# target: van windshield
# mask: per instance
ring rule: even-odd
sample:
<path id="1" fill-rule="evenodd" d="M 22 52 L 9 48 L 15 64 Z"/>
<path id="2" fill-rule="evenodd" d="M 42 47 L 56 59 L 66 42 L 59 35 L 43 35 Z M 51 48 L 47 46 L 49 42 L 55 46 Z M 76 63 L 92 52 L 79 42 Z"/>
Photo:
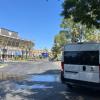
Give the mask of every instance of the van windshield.
<path id="1" fill-rule="evenodd" d="M 65 51 L 64 54 L 64 63 L 66 64 L 70 64 L 83 65 L 99 65 L 99 51 Z"/>

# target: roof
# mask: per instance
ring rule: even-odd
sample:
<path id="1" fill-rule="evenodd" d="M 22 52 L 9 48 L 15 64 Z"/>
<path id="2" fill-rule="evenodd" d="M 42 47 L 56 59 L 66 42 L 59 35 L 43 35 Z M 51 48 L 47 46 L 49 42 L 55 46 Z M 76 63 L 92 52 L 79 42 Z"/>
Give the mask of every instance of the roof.
<path id="1" fill-rule="evenodd" d="M 95 43 L 88 42 L 84 43 L 78 43 L 74 44 L 76 43 L 69 44 L 64 46 L 64 50 L 67 51 L 87 51 L 100 50 L 100 43 Z"/>
<path id="2" fill-rule="evenodd" d="M 100 44 L 100 42 L 77 42 L 73 43 L 69 43 L 64 46 L 68 45 L 72 45 L 83 44 Z"/>
<path id="3" fill-rule="evenodd" d="M 17 34 L 19 33 L 15 31 L 14 31 L 4 28 L 0 28 L 1 29 L 5 30 L 16 33 Z"/>

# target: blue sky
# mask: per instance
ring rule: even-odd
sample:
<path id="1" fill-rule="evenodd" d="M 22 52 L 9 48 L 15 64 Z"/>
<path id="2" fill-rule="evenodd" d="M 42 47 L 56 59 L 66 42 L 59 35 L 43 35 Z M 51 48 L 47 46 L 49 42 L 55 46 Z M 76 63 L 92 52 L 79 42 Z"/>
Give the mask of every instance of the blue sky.
<path id="1" fill-rule="evenodd" d="M 48 0 L 48 2 L 45 1 L 47 0 L 0 0 L 0 27 L 1 27 L 9 29 L 13 31 L 16 31 L 20 34 L 18 35 L 24 39 L 27 39 L 35 42 L 35 48 L 38 49 L 42 49 L 46 48 L 50 49 L 52 47 L 53 43 L 54 37 L 60 30 L 61 17 L 60 14 L 62 10 L 61 3 L 62 5 L 63 0 Z"/>

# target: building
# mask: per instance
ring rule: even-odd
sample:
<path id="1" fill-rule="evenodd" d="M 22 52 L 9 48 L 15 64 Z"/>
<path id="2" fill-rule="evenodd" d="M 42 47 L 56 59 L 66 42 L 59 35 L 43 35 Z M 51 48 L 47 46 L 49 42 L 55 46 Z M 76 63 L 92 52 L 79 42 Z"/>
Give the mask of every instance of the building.
<path id="1" fill-rule="evenodd" d="M 29 52 L 32 48 L 34 44 L 32 41 L 22 39 L 18 36 L 18 32 L 12 31 L 4 28 L 0 28 L 0 59 L 3 60 L 1 59 L 5 60 L 12 59 L 17 56 L 24 57 L 26 54 L 26 57 L 32 54 L 29 53 Z"/>
<path id="2" fill-rule="evenodd" d="M 45 51 L 47 50 L 32 50 L 33 57 L 34 55 L 36 57 L 41 55 L 41 57 L 43 53 L 48 53 L 48 56 L 52 56 L 52 52 L 49 50 Z"/>
<path id="3" fill-rule="evenodd" d="M 44 50 L 34 50 L 32 51 L 33 55 L 34 56 L 38 56 L 45 52 Z"/>

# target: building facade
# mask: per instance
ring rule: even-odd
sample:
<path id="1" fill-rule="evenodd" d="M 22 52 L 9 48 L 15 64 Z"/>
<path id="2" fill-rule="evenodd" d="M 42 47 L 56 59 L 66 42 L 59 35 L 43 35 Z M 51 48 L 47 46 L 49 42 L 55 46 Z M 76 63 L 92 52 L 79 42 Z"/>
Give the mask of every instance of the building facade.
<path id="1" fill-rule="evenodd" d="M 46 54 L 47 52 L 48 56 L 52 56 L 52 52 L 49 50 L 45 51 L 47 50 L 32 50 L 32 52 L 33 56 L 37 57 L 38 56 L 42 56 L 43 52 L 44 53 Z"/>
<path id="2" fill-rule="evenodd" d="M 0 28 L 0 59 L 3 60 L 13 59 L 13 58 L 18 56 L 23 57 L 25 56 L 23 55 L 29 56 L 30 55 L 29 52 L 33 46 L 34 45 L 32 41 L 22 39 L 18 36 L 18 32 L 12 31 L 4 28 Z"/>

